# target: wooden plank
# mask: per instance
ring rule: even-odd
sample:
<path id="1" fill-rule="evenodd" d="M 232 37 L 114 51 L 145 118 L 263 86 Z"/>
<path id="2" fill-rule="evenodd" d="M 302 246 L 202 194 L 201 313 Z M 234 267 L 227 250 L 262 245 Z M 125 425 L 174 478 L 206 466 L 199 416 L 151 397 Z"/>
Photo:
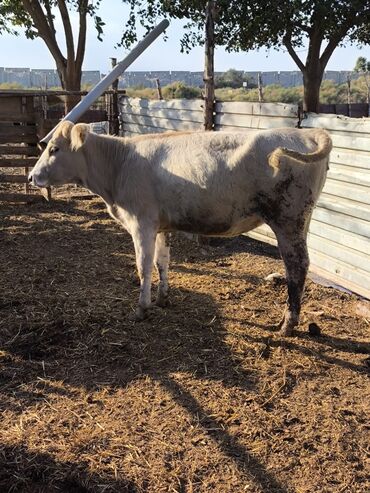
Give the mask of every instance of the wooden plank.
<path id="1" fill-rule="evenodd" d="M 370 209 L 369 205 L 364 204 L 355 200 L 342 198 L 338 199 L 338 197 L 326 193 L 322 193 L 319 198 L 318 203 L 318 207 L 333 211 L 366 221 L 368 221 L 370 213 Z"/>
<path id="2" fill-rule="evenodd" d="M 309 252 L 312 250 L 329 256 L 333 259 L 347 264 L 360 271 L 367 272 L 369 276 L 369 286 L 370 284 L 370 252 L 369 250 L 365 253 L 354 250 L 345 245 L 341 245 L 324 237 L 315 235 L 314 233 L 310 233 L 308 239 L 308 244 Z"/>
<path id="3" fill-rule="evenodd" d="M 327 224 L 340 228 L 358 235 L 360 235 L 366 238 L 370 238 L 370 222 L 367 220 L 360 219 L 343 214 L 332 210 L 321 207 L 316 207 L 313 213 L 313 219 L 321 222 Z"/>
<path id="4" fill-rule="evenodd" d="M 128 107 L 135 108 L 146 108 L 152 110 L 174 109 L 181 110 L 190 110 L 203 112 L 203 100 L 185 100 L 181 99 L 177 100 L 151 100 L 139 98 L 121 98 L 120 102 L 120 106 L 123 111 L 128 111 L 127 109 Z"/>
<path id="5" fill-rule="evenodd" d="M 28 179 L 27 176 L 23 175 L 8 175 L 0 174 L 0 183 L 28 183 Z"/>
<path id="6" fill-rule="evenodd" d="M 366 187 L 370 187 L 370 169 L 369 170 L 365 170 L 361 168 L 350 167 L 334 163 L 330 163 L 330 168 L 327 175 L 330 179 L 334 179 L 345 183 L 352 184 L 356 184 L 361 185 Z M 370 194 L 370 188 L 368 193 Z"/>
<path id="7" fill-rule="evenodd" d="M 333 258 L 322 252 L 319 252 L 311 249 L 310 251 L 311 269 L 315 271 L 318 269 L 327 273 L 324 277 L 332 280 L 334 275 L 337 283 L 337 284 L 366 297 L 370 297 L 370 289 L 369 274 L 364 271 L 337 259 Z"/>
<path id="8" fill-rule="evenodd" d="M 121 113 L 121 119 L 125 119 L 125 115 L 139 115 L 143 116 L 161 118 L 173 120 L 190 121 L 194 122 L 203 123 L 203 113 L 197 111 L 170 109 L 162 109 L 154 110 L 147 108 L 142 108 L 138 107 L 136 108 L 132 108 L 132 111 L 124 109 Z"/>
<path id="9" fill-rule="evenodd" d="M 137 135 L 140 134 L 161 133 L 165 132 L 168 130 L 167 129 L 156 127 L 141 125 L 136 124 L 124 123 L 123 130 L 124 134 L 126 134 L 126 131 L 131 134 Z"/>
<path id="10" fill-rule="evenodd" d="M 365 169 L 370 170 L 370 152 L 362 151 L 358 151 L 347 149 L 342 149 L 334 147 L 330 155 L 330 163 L 342 164 L 348 166 L 353 166 L 357 168 L 361 168 Z"/>
<path id="11" fill-rule="evenodd" d="M 338 148 L 345 149 L 355 150 L 360 151 L 369 151 L 370 147 L 370 137 L 353 137 L 349 134 L 350 135 L 337 135 L 331 132 L 331 136 L 333 143 L 333 145 Z M 365 135 L 367 134 L 362 134 Z"/>
<path id="12" fill-rule="evenodd" d="M 275 117 L 288 117 L 298 119 L 298 106 L 284 103 L 268 103 L 246 102 L 216 102 L 215 109 L 216 113 L 228 113 L 244 115 L 253 115 Z"/>
<path id="13" fill-rule="evenodd" d="M 369 255 L 370 249 L 370 239 L 364 237 L 331 225 L 323 223 L 312 218 L 310 225 L 309 234 L 314 234 L 319 237 L 322 237 L 335 242 L 340 245 L 348 246 L 352 249 Z"/>
<path id="14" fill-rule="evenodd" d="M 343 131 L 347 133 L 354 132 L 368 134 L 370 133 L 370 121 L 367 117 L 366 119 L 352 118 L 339 115 L 313 114 L 309 113 L 307 117 L 301 123 L 302 128 L 324 128 L 333 131 Z"/>
<path id="15" fill-rule="evenodd" d="M 6 136 L 0 135 L 0 144 L 27 143 L 33 144 L 37 144 L 39 140 L 37 135 L 35 134 L 31 134 L 29 135 L 8 135 Z"/>
<path id="16" fill-rule="evenodd" d="M 18 95 L 6 95 L 8 96 L 2 98 L 1 101 L 1 109 L 0 111 L 4 113 L 22 114 L 22 98 Z"/>
<path id="17" fill-rule="evenodd" d="M 3 167 L 33 167 L 36 163 L 38 160 L 38 158 L 30 157 L 26 158 L 1 158 L 0 161 L 0 168 Z"/>
<path id="18" fill-rule="evenodd" d="M 136 115 L 132 115 L 124 114 L 123 125 L 128 124 L 134 124 L 147 126 L 156 127 L 168 130 L 182 131 L 191 130 L 198 130 L 202 129 L 202 125 L 198 123 L 185 121 L 175 120 L 167 120 L 163 118 L 154 118 Z"/>
<path id="19" fill-rule="evenodd" d="M 344 288 L 365 298 L 370 299 L 370 290 L 365 286 L 360 286 L 346 278 L 344 280 L 342 276 L 324 269 L 311 262 L 309 271 L 333 283 L 334 285 L 343 287 Z M 318 259 L 324 259 L 324 255 L 317 253 L 315 255 L 315 261 L 318 262 L 317 258 Z M 321 260 L 322 263 L 325 260 Z"/>
<path id="20" fill-rule="evenodd" d="M 342 197 L 347 199 L 351 199 L 355 198 L 357 202 L 370 205 L 370 192 L 369 187 L 364 186 L 356 184 L 345 183 L 341 181 L 336 180 L 329 177 L 326 181 L 323 191 L 328 194 L 333 195 L 337 197 Z"/>
<path id="21" fill-rule="evenodd" d="M 0 146 L 0 157 L 4 155 L 20 155 L 35 156 L 39 156 L 40 152 L 37 146 L 19 146 L 4 145 Z"/>
<path id="22" fill-rule="evenodd" d="M 290 127 L 295 127 L 297 123 L 297 120 L 293 118 L 273 117 L 235 114 L 219 113 L 215 117 L 215 124 L 225 126 L 241 127 L 263 129 L 273 128 Z"/>
<path id="23" fill-rule="evenodd" d="M 8 113 L 4 112 L 2 108 L 0 108 L 0 121 L 1 123 L 6 122 L 12 122 L 31 123 L 35 123 L 35 122 L 40 116 L 39 114 L 34 112 L 30 113 L 21 114 L 15 113 Z"/>
<path id="24" fill-rule="evenodd" d="M 32 135 L 36 134 L 36 126 L 32 125 L 33 126 L 23 125 L 9 125 L 5 123 L 5 124 L 0 123 L 0 136 L 10 136 L 10 137 L 22 135 Z"/>
<path id="25" fill-rule="evenodd" d="M 232 132 L 242 132 L 257 133 L 261 131 L 261 129 L 256 129 L 244 127 L 227 126 L 221 125 L 216 125 L 215 127 L 215 131 Z"/>
<path id="26" fill-rule="evenodd" d="M 277 246 L 277 242 L 276 237 L 273 237 L 267 236 L 259 231 L 259 227 L 255 229 L 250 231 L 245 235 L 259 241 L 270 244 L 270 245 Z"/>

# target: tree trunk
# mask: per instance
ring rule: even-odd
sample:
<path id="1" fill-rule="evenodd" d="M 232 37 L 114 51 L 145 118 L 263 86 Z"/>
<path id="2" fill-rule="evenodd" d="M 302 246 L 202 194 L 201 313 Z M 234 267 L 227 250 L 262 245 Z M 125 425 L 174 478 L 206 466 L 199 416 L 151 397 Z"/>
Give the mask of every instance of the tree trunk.
<path id="1" fill-rule="evenodd" d="M 311 64 L 309 64 L 314 66 L 306 66 L 303 71 L 304 94 L 303 101 L 303 111 L 319 113 L 320 101 L 320 87 L 322 82 L 323 74 L 324 70 L 320 68 L 320 61 L 318 60 Z"/>
<path id="2" fill-rule="evenodd" d="M 81 91 L 81 69 L 77 68 L 74 63 L 68 64 L 60 71 L 61 82 L 62 88 L 66 91 Z M 65 97 L 65 114 L 71 111 L 81 99 L 81 96 L 72 94 Z"/>

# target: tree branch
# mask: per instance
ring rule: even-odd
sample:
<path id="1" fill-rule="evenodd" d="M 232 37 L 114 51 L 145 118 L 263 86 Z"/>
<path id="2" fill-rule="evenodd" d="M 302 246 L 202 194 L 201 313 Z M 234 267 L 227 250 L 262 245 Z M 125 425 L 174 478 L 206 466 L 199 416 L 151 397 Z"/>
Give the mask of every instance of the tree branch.
<path id="1" fill-rule="evenodd" d="M 303 71 L 305 67 L 305 66 L 295 51 L 292 45 L 291 41 L 291 37 L 292 36 L 287 33 L 284 37 L 283 39 L 283 43 L 287 49 L 288 52 L 300 70 Z"/>
<path id="2" fill-rule="evenodd" d="M 57 1 L 63 24 L 65 36 L 67 51 L 67 62 L 74 62 L 75 53 L 74 48 L 74 44 L 73 33 L 70 21 L 68 10 L 66 5 L 65 0 L 59 0 Z"/>
<path id="3" fill-rule="evenodd" d="M 86 33 L 87 25 L 86 21 L 87 13 L 88 0 L 81 0 L 80 4 L 79 13 L 79 32 L 77 50 L 76 55 L 76 59 L 75 61 L 78 68 L 80 69 L 82 65 L 85 53 L 86 41 Z"/>
<path id="4" fill-rule="evenodd" d="M 58 67 L 65 66 L 66 61 L 65 58 L 60 50 L 55 38 L 55 35 L 48 23 L 46 19 L 45 14 L 41 7 L 39 2 L 35 0 L 22 0 L 22 4 L 25 10 L 30 16 L 37 31 L 39 36 L 43 39 L 54 59 Z"/>
<path id="5" fill-rule="evenodd" d="M 339 29 L 336 34 L 332 36 L 320 57 L 320 62 L 323 68 L 324 70 L 331 56 L 335 49 L 342 40 L 346 35 L 348 31 L 348 26 L 343 24 L 342 28 Z"/>
<path id="6" fill-rule="evenodd" d="M 53 32 L 55 38 L 56 31 L 55 28 L 54 23 L 53 16 L 51 11 L 50 0 L 45 0 L 45 11 L 46 9 L 48 23 L 52 32 Z"/>

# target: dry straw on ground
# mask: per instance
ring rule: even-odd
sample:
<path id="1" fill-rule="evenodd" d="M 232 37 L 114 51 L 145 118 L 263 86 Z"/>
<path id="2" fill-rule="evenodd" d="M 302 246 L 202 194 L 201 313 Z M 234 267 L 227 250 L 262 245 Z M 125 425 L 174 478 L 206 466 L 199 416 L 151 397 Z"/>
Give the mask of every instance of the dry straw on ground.
<path id="1" fill-rule="evenodd" d="M 62 198 L 50 204 L 15 205 L 1 204 L 0 379 L 0 492 L 92 492 L 255 493 L 368 492 L 366 465 L 369 441 L 368 415 L 369 393 L 366 361 L 369 351 L 369 319 L 356 314 L 357 297 L 308 282 L 300 327 L 295 338 L 283 339 L 271 330 L 271 325 L 279 321 L 286 295 L 284 283 L 263 281 L 266 275 L 283 269 L 276 250 L 244 238 L 219 242 L 214 246 L 200 247 L 184 238 L 174 238 L 171 276 L 171 307 L 153 310 L 149 320 L 137 325 L 128 320 L 139 295 L 131 239 L 106 214 L 100 201 L 69 200 Z M 313 321 L 321 328 L 321 337 L 310 337 L 306 327 Z"/>

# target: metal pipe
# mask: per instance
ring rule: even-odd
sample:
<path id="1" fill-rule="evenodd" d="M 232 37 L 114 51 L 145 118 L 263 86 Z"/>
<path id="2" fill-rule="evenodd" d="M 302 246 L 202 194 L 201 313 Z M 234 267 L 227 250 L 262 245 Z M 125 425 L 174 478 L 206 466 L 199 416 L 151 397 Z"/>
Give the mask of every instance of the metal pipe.
<path id="1" fill-rule="evenodd" d="M 67 120 L 75 123 L 83 114 L 103 93 L 147 48 L 169 25 L 169 21 L 164 19 L 136 45 L 126 58 L 117 64 L 112 71 L 108 74 L 93 88 L 89 92 L 43 139 L 39 142 L 47 144 L 55 130 L 59 126 L 62 121 Z"/>

